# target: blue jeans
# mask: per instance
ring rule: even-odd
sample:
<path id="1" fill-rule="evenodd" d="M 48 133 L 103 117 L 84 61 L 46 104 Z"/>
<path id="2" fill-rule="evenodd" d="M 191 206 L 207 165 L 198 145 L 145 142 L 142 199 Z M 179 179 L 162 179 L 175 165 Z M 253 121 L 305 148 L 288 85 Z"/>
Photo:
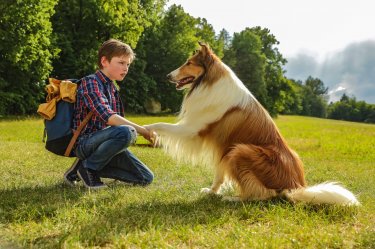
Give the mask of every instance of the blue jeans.
<path id="1" fill-rule="evenodd" d="M 135 129 L 130 126 L 123 125 L 119 126 L 112 126 L 99 131 L 79 139 L 75 152 L 77 157 L 83 161 L 83 167 L 97 171 L 100 177 L 116 179 L 122 181 L 142 185 L 150 184 L 153 180 L 154 176 L 150 169 L 128 150 L 129 145 L 135 142 L 136 136 L 137 135 Z"/>

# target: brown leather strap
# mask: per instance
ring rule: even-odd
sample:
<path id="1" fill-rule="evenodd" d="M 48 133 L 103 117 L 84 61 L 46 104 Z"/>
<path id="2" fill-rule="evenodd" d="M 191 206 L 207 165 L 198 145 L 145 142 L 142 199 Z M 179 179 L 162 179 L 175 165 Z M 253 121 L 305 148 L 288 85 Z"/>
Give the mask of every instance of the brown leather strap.
<path id="1" fill-rule="evenodd" d="M 64 156 L 69 157 L 70 154 L 76 142 L 76 141 L 82 130 L 86 125 L 91 118 L 93 114 L 93 113 L 91 110 L 88 114 L 77 129 L 74 133 L 74 134 L 64 154 Z"/>

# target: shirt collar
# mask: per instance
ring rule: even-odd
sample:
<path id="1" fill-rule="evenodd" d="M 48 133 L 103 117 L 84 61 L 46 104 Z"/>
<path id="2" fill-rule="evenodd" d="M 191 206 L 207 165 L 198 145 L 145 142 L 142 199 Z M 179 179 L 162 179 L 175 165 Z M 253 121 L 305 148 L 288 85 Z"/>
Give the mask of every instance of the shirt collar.
<path id="1" fill-rule="evenodd" d="M 111 81 L 101 70 L 97 70 L 95 74 L 97 75 L 95 76 L 98 76 L 100 80 L 104 83 L 112 83 L 112 79 Z"/>

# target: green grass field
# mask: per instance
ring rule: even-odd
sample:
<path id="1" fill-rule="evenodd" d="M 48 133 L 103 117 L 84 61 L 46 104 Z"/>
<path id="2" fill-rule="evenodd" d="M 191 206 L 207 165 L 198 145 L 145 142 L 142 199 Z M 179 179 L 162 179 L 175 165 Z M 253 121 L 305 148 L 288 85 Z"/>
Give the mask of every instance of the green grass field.
<path id="1" fill-rule="evenodd" d="M 62 176 L 74 159 L 55 156 L 45 150 L 41 141 L 43 128 L 42 120 L 34 118 L 19 120 L 0 120 L 0 248 L 225 248 L 375 248 L 375 125 L 363 124 L 293 116 L 280 116 L 276 122 L 290 146 L 298 152 L 304 162 L 307 181 L 309 185 L 326 181 L 339 181 L 358 196 L 362 206 L 358 208 L 344 208 L 329 206 L 293 205 L 281 199 L 271 201 L 234 203 L 224 202 L 218 198 L 200 194 L 200 188 L 210 186 L 213 175 L 212 168 L 207 166 L 195 166 L 177 163 L 160 149 L 137 146 L 131 147 L 132 151 L 154 171 L 155 181 L 149 187 L 133 187 L 108 180 L 109 188 L 94 192 L 86 190 L 82 185 L 74 189 L 63 184 Z M 158 121 L 174 122 L 174 117 L 127 117 L 133 121 L 142 125 Z M 138 143 L 147 143 L 142 138 Z"/>

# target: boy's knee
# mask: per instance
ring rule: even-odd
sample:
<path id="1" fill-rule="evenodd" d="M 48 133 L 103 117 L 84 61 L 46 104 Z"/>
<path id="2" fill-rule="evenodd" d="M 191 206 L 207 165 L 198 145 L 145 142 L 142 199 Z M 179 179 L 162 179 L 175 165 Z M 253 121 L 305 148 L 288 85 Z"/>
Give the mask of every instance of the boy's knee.
<path id="1" fill-rule="evenodd" d="M 121 138 L 123 139 L 125 144 L 127 145 L 134 144 L 136 140 L 137 136 L 137 133 L 134 127 L 126 125 L 125 125 L 116 126 L 116 128 L 118 133 L 117 138 Z"/>
<path id="2" fill-rule="evenodd" d="M 144 185 L 148 185 L 152 183 L 154 178 L 154 176 L 152 172 L 149 172 L 149 174 L 147 174 L 144 180 Z"/>

